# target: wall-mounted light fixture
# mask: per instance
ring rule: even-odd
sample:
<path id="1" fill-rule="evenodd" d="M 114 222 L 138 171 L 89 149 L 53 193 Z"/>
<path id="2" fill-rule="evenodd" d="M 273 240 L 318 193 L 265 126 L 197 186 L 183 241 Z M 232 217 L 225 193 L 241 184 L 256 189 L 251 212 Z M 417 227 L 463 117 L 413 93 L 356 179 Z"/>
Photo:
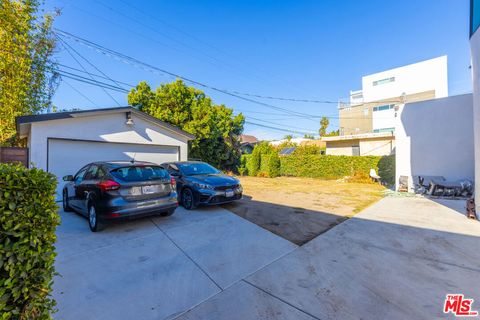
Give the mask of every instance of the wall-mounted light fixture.
<path id="1" fill-rule="evenodd" d="M 129 112 L 126 112 L 126 120 L 125 124 L 129 126 L 133 126 L 134 124 L 134 122 L 131 115 L 131 114 L 130 110 Z"/>

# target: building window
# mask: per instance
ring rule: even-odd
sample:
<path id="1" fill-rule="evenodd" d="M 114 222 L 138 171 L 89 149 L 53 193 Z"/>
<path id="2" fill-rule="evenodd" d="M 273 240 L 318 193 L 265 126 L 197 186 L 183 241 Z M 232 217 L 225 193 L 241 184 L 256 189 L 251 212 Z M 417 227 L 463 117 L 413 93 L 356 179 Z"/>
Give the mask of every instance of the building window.
<path id="1" fill-rule="evenodd" d="M 391 127 L 393 128 L 389 128 L 375 129 L 373 131 L 374 133 L 378 133 L 393 132 L 395 131 L 395 128 Z"/>
<path id="2" fill-rule="evenodd" d="M 390 105 L 383 105 L 375 107 L 373 109 L 374 112 L 378 111 L 382 111 L 392 109 L 394 108 L 394 105 L 392 104 Z"/>
<path id="3" fill-rule="evenodd" d="M 356 146 L 352 146 L 352 155 L 355 156 L 360 156 L 360 148 L 357 144 Z"/>
<path id="4" fill-rule="evenodd" d="M 395 81 L 395 77 L 389 77 L 391 78 L 387 78 L 379 80 L 373 81 L 373 86 L 375 86 L 388 83 L 393 82 Z"/>
<path id="5" fill-rule="evenodd" d="M 472 36 L 477 30 L 480 26 L 480 0 L 471 0 L 470 11 L 470 36 Z"/>

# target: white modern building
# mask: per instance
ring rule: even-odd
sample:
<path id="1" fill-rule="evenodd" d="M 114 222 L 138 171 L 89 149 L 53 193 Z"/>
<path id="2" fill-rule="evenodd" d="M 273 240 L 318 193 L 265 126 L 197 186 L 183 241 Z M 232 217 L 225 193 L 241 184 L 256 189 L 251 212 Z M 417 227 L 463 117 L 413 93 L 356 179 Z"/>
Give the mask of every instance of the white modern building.
<path id="1" fill-rule="evenodd" d="M 395 107 L 404 103 L 447 97 L 448 89 L 447 55 L 384 71 L 368 75 L 362 77 L 362 89 L 350 92 L 349 102 L 339 104 L 340 124 L 340 133 L 346 135 L 372 133 L 392 132 L 395 127 Z"/>
<path id="2" fill-rule="evenodd" d="M 471 0 L 470 11 L 470 44 L 471 48 L 473 89 L 473 110 L 475 157 L 475 190 L 476 208 L 477 216 L 480 212 L 480 0 Z"/>

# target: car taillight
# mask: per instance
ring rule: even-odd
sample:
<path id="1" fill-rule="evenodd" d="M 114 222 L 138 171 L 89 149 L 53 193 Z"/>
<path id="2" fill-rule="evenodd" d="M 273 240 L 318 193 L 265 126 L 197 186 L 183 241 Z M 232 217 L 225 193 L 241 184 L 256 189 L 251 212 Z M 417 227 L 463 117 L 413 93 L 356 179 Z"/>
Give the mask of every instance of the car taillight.
<path id="1" fill-rule="evenodd" d="M 103 191 L 109 191 L 116 190 L 120 188 L 120 184 L 112 180 L 106 180 L 98 183 L 97 184 L 101 189 Z"/>
<path id="2" fill-rule="evenodd" d="M 176 181 L 174 177 L 171 177 L 170 182 L 172 186 L 172 189 L 175 190 L 176 188 Z"/>

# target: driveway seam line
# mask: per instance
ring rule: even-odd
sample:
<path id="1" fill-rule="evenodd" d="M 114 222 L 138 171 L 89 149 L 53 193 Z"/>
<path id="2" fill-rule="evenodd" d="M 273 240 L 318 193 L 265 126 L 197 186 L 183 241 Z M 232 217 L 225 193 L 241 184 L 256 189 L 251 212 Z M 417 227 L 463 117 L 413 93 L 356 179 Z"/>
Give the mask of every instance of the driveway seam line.
<path id="1" fill-rule="evenodd" d="M 222 288 L 197 262 L 193 260 L 193 258 L 188 255 L 172 238 L 151 219 L 150 219 L 155 226 L 175 245 L 181 252 L 199 268 L 220 290 L 220 292 L 224 290 Z"/>
<path id="2" fill-rule="evenodd" d="M 242 280 L 241 280 L 255 288 L 276 299 L 282 302 L 299 311 L 317 320 L 321 320 L 321 318 L 319 318 L 306 311 L 303 310 L 298 307 L 279 297 L 275 295 L 252 283 L 244 279 Z"/>
<path id="3" fill-rule="evenodd" d="M 266 268 L 272 264 L 283 258 L 288 255 L 299 249 L 301 247 L 297 247 L 283 254 L 271 261 L 248 274 L 243 277 L 240 279 L 225 287 L 224 290 L 228 289 L 229 288 L 247 278 Z"/>

